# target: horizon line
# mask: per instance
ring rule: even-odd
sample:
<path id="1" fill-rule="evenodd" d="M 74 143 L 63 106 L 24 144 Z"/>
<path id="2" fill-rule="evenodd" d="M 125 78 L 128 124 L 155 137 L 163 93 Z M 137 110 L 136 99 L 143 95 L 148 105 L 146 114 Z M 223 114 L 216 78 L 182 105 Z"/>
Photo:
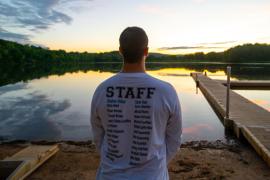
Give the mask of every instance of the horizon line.
<path id="1" fill-rule="evenodd" d="M 270 45 L 270 43 L 250 42 L 246 42 L 244 43 L 243 43 L 228 47 L 217 47 L 197 46 L 180 46 L 168 47 L 164 47 L 156 48 L 155 50 L 149 51 L 149 54 L 153 54 L 170 55 L 179 55 L 177 56 L 192 54 L 200 53 L 207 54 L 212 52 L 215 53 L 219 53 L 224 52 L 229 49 L 239 46 L 241 46 L 249 44 L 255 45 L 256 44 L 261 44 Z M 63 50 L 67 53 L 71 53 L 75 52 L 80 53 L 102 53 L 119 52 L 119 50 L 100 50 L 95 51 L 79 50 L 70 50 L 58 48 L 49 49 L 51 48 L 44 45 L 32 42 L 28 42 L 24 43 L 23 42 L 19 42 L 12 40 L 4 39 L 0 38 L 0 40 L 2 40 L 17 43 L 23 45 L 28 45 L 50 50 L 54 51 L 58 51 Z M 166 51 L 185 50 L 191 50 L 194 49 L 223 49 L 220 51 L 209 51 L 205 52 L 202 50 L 203 51 L 198 51 L 183 53 L 169 53 L 159 52 L 162 51 Z"/>

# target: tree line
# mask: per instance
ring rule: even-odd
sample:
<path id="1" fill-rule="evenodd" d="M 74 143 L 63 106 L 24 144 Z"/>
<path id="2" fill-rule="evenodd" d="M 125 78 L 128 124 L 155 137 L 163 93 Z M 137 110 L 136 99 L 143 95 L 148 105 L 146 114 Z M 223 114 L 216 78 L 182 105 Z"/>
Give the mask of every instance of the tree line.
<path id="1" fill-rule="evenodd" d="M 51 50 L 44 48 L 38 47 L 31 45 L 24 45 L 13 42 L 0 39 L 0 64 L 6 64 L 10 66 L 21 66 L 19 67 L 28 66 L 34 67 L 41 66 L 47 66 L 51 64 L 58 64 L 71 63 L 75 64 L 80 63 L 85 63 L 92 62 L 90 63 L 105 62 L 121 62 L 122 60 L 121 56 L 119 55 L 118 51 L 107 52 L 103 53 L 73 52 L 67 52 L 64 50 Z M 150 62 L 187 62 L 192 60 L 194 62 L 226 62 L 230 63 L 265 62 L 270 62 L 270 44 L 257 44 L 246 44 L 237 46 L 229 49 L 223 52 L 211 52 L 207 53 L 199 52 L 191 54 L 179 55 L 171 55 L 155 53 L 150 53 L 147 60 Z"/>
<path id="2" fill-rule="evenodd" d="M 268 44 L 262 44 L 257 43 L 253 44 L 249 44 L 239 45 L 231 48 L 223 52 L 210 52 L 206 54 L 202 52 L 200 52 L 192 54 L 187 54 L 184 59 L 201 61 L 216 62 L 237 63 L 263 63 L 270 62 L 270 45 Z"/>
<path id="3" fill-rule="evenodd" d="M 63 50 L 51 50 L 31 45 L 24 45 L 13 42 L 0 39 L 0 86 L 20 81 L 43 77 L 53 74 L 61 75 L 67 72 L 86 71 L 90 69 L 95 70 L 99 70 L 118 71 L 122 65 L 113 63 L 114 62 L 122 62 L 122 58 L 117 51 L 101 53 L 91 53 L 85 52 L 81 53 L 77 52 L 67 52 Z M 200 52 L 192 54 L 180 55 L 171 55 L 155 53 L 150 53 L 147 59 L 147 62 L 160 62 L 169 66 L 175 66 L 175 64 L 168 62 L 179 62 L 186 63 L 181 65 L 185 67 L 191 65 L 190 62 L 213 62 L 236 63 L 247 63 L 270 62 L 270 45 L 266 44 L 244 44 L 246 45 L 237 46 L 229 49 L 223 52 L 214 52 L 206 53 Z M 156 64 L 148 64 L 147 66 L 153 69 L 159 68 L 162 65 Z M 98 62 L 106 62 L 102 64 Z"/>

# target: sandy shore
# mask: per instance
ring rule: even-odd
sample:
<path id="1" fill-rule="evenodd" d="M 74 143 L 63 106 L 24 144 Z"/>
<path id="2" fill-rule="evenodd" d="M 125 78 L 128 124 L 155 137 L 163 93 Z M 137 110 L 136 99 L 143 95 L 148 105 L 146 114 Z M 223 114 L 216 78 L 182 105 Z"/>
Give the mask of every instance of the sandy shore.
<path id="1" fill-rule="evenodd" d="M 230 143 L 224 143 L 220 141 L 211 142 L 203 141 L 189 142 L 182 145 L 181 149 L 168 167 L 171 180 L 172 179 L 242 179 L 270 179 L 270 168 L 261 159 L 249 145 L 242 144 L 234 142 Z M 32 180 L 45 179 L 95 179 L 95 174 L 99 164 L 99 156 L 96 151 L 94 145 L 89 142 L 60 142 L 60 151 L 45 163 L 27 178 Z M 30 143 L 14 142 L 12 143 L 4 144 L 0 145 L 0 159 L 10 156 L 25 147 Z M 35 142 L 35 144 L 48 144 L 48 142 Z"/>

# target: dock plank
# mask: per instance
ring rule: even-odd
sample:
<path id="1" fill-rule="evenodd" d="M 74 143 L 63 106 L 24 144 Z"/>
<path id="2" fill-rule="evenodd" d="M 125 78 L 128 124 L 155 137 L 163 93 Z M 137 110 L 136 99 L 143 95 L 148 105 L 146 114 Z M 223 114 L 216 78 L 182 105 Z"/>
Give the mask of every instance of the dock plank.
<path id="1" fill-rule="evenodd" d="M 221 118 L 225 126 L 234 130 L 235 133 L 238 138 L 243 137 L 251 144 L 256 151 L 267 163 L 270 167 L 270 112 L 254 103 L 242 96 L 231 90 L 230 91 L 230 115 L 229 120 L 225 120 L 225 118 Z M 222 82 L 218 80 L 214 80 L 206 76 L 201 73 L 191 73 L 191 75 L 198 85 L 202 92 L 216 112 L 222 117 L 225 117 L 226 107 L 226 88 Z M 225 122 L 228 121 L 229 123 Z"/>

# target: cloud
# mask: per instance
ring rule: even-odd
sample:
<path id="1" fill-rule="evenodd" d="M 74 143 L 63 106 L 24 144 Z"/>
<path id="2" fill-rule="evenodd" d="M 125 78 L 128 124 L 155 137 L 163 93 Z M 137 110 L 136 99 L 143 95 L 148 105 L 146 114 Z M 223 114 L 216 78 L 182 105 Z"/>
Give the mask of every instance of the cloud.
<path id="1" fill-rule="evenodd" d="M 84 1 L 85 2 L 89 2 L 92 0 L 2 0 L 0 3 L 0 25 L 1 23 L 0 32 L 0 38 L 4 39 L 17 41 L 22 42 L 30 42 L 30 36 L 28 35 L 9 32 L 9 31 L 5 29 L 12 29 L 23 30 L 23 32 L 29 32 L 29 34 L 40 32 L 48 29 L 52 26 L 56 24 L 63 23 L 68 25 L 72 23 L 73 19 L 67 12 L 72 9 L 72 7 L 80 5 L 81 6 L 85 5 Z"/>
<path id="2" fill-rule="evenodd" d="M 216 42 L 202 43 L 196 44 L 193 46 L 178 46 L 166 47 L 162 47 L 157 50 L 163 51 L 161 50 L 184 50 L 201 49 L 219 49 L 228 48 L 226 47 L 220 46 L 222 45 L 226 46 L 226 45 L 235 43 L 238 41 L 222 41 L 220 42 Z"/>
<path id="3" fill-rule="evenodd" d="M 48 29 L 52 25 L 57 23 L 61 23 L 70 24 L 72 20 L 70 16 L 56 9 L 56 8 L 61 6 L 67 1 L 57 0 L 44 0 L 40 1 L 34 0 L 8 0 L 4 2 L 6 3 L 0 2 L 0 16 L 3 20 L 1 21 L 8 21 L 9 25 L 20 27 L 25 27 L 31 30 L 35 31 L 39 30 Z"/>
<path id="4" fill-rule="evenodd" d="M 266 36 L 264 37 L 260 37 L 255 40 L 270 40 L 270 36 Z"/>
<path id="5" fill-rule="evenodd" d="M 180 50 L 195 49 L 216 49 L 223 48 L 225 47 L 215 46 L 210 46 L 212 47 L 206 46 L 177 46 L 173 47 L 162 47 L 157 50 L 163 51 L 161 50 Z"/>
<path id="6" fill-rule="evenodd" d="M 219 45 L 230 44 L 238 42 L 236 41 L 224 41 L 222 42 L 217 42 L 203 43 L 198 44 L 200 45 Z"/>
<path id="7" fill-rule="evenodd" d="M 202 3 L 204 3 L 208 1 L 206 0 L 192 0 L 193 2 L 201 4 Z"/>
<path id="8" fill-rule="evenodd" d="M 31 41 L 31 39 L 30 39 L 32 36 L 25 34 L 14 33 L 6 30 L 0 27 L 0 39 L 8 40 L 10 41 L 14 41 L 18 42 L 22 44 L 30 44 L 34 46 L 41 47 L 47 49 L 48 49 L 48 47 L 42 44 Z M 1 91 L 0 93 L 1 95 Z"/>
<path id="9" fill-rule="evenodd" d="M 21 34 L 10 32 L 0 27 L 0 39 L 10 40 L 11 41 L 15 41 L 26 44 L 26 43 L 30 43 L 31 41 L 30 42 L 30 37 L 29 35 Z"/>
<path id="10" fill-rule="evenodd" d="M 141 12 L 150 13 L 154 13 L 154 14 L 158 13 L 162 13 L 163 11 L 163 10 L 160 6 L 154 5 L 149 5 L 143 4 L 145 5 L 141 5 L 139 8 L 139 10 L 143 11 Z"/>
<path id="11" fill-rule="evenodd" d="M 176 11 L 171 8 L 169 8 L 155 4 L 143 4 L 139 6 L 138 9 L 141 12 L 149 14 L 165 16 L 168 17 L 166 16 L 173 17 L 171 16 L 175 17 L 176 15 Z"/>

